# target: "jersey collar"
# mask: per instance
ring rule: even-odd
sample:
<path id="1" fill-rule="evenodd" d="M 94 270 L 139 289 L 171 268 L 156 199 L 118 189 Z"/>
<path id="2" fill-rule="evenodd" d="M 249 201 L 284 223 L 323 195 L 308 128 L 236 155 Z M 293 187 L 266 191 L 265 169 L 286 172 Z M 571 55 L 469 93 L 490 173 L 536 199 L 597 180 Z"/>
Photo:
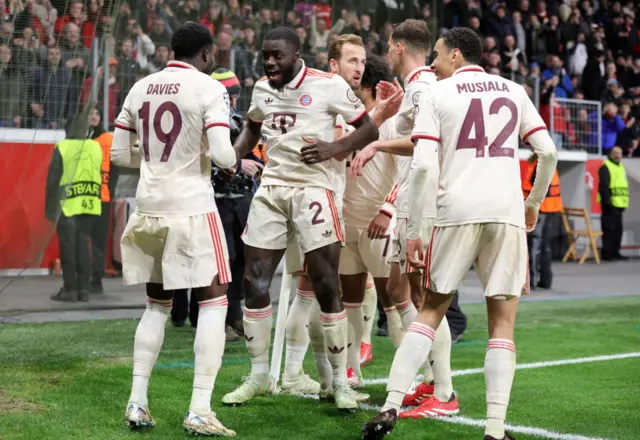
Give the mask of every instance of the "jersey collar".
<path id="1" fill-rule="evenodd" d="M 177 61 L 173 60 L 175 61 L 169 61 L 166 66 L 166 68 L 172 67 L 174 68 L 178 68 L 196 70 L 197 72 L 197 69 L 193 66 L 187 63 L 181 62 L 182 61 Z"/>
<path id="2" fill-rule="evenodd" d="M 299 72 L 289 83 L 284 86 L 287 88 L 292 89 L 294 90 L 299 88 L 303 81 L 307 73 L 307 68 L 303 60 L 301 59 L 302 66 Z"/>
<path id="3" fill-rule="evenodd" d="M 405 87 L 416 79 L 417 79 L 420 73 L 425 72 L 433 72 L 435 71 L 428 66 L 420 66 L 409 73 L 406 78 L 404 84 Z"/>
<path id="4" fill-rule="evenodd" d="M 459 68 L 452 74 L 455 75 L 467 72 L 482 73 L 486 73 L 484 69 L 479 66 L 475 65 L 470 65 Z"/>

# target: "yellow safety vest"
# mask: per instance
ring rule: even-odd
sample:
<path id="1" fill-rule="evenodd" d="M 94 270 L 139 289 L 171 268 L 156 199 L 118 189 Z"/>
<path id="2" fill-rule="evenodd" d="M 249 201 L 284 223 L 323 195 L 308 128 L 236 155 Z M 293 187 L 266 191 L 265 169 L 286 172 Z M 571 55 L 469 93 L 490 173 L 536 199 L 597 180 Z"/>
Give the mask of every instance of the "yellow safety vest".
<path id="1" fill-rule="evenodd" d="M 101 181 L 102 150 L 99 143 L 93 140 L 64 140 L 56 144 L 63 161 L 63 173 L 60 181 L 62 213 L 68 217 L 82 214 L 101 215 Z"/>
<path id="2" fill-rule="evenodd" d="M 617 208 L 627 208 L 629 205 L 628 182 L 625 169 L 622 163 L 617 164 L 607 158 L 601 166 L 607 166 L 610 176 L 610 182 L 609 186 L 611 194 L 612 205 Z M 597 202 L 601 203 L 601 198 L 599 191 L 597 197 Z"/>

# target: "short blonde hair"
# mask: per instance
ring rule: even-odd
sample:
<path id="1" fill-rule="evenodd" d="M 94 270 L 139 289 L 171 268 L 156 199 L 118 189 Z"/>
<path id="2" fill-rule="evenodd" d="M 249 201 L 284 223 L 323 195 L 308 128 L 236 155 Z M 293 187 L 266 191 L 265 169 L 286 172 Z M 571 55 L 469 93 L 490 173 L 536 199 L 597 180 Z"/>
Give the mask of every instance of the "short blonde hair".
<path id="1" fill-rule="evenodd" d="M 354 34 L 345 34 L 340 36 L 335 40 L 331 44 L 328 51 L 328 58 L 329 60 L 333 59 L 337 61 L 341 58 L 342 49 L 346 44 L 350 44 L 362 47 L 364 48 L 364 44 L 362 38 Z"/>

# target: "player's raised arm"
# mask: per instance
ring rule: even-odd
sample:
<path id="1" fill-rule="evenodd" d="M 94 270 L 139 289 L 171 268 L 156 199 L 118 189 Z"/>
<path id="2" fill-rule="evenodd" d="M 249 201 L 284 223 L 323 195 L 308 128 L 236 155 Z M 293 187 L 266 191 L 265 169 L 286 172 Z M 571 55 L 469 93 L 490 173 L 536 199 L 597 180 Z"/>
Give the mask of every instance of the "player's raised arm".
<path id="1" fill-rule="evenodd" d="M 557 165 L 557 150 L 552 140 L 542 119 L 531 101 L 526 96 L 523 108 L 522 122 L 520 128 L 520 134 L 522 138 L 526 143 L 530 144 L 533 150 L 538 156 L 538 162 L 536 172 L 536 178 L 531 191 L 525 202 L 526 207 L 531 209 L 537 212 L 547 192 Z"/>
<path id="2" fill-rule="evenodd" d="M 130 110 L 130 105 L 131 95 L 136 88 L 132 88 L 126 98 L 122 109 L 115 123 L 115 128 L 111 151 L 111 161 L 118 166 L 133 168 L 140 168 L 141 160 L 140 148 L 137 145 L 138 138 L 135 126 L 135 121 Z"/>
<path id="3" fill-rule="evenodd" d="M 233 167 L 237 163 L 235 150 L 231 144 L 230 137 L 230 110 L 229 97 L 228 93 L 220 83 L 212 79 L 207 91 L 203 97 L 203 104 L 205 128 L 209 146 L 210 156 L 213 162 L 219 167 L 223 169 L 227 169 Z"/>

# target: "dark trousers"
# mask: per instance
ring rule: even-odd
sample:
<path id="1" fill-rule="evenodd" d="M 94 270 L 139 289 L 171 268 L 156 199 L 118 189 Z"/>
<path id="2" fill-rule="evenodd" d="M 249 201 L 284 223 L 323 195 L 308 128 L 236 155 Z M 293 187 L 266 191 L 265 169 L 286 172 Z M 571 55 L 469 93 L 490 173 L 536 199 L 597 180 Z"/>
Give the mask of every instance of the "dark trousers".
<path id="1" fill-rule="evenodd" d="M 538 286 L 546 288 L 550 288 L 552 284 L 552 261 L 551 242 L 559 220 L 561 219 L 561 213 L 540 213 L 535 230 L 528 234 L 527 239 L 528 243 L 530 282 L 530 287 L 534 287 Z"/>
<path id="2" fill-rule="evenodd" d="M 620 250 L 623 231 L 623 224 L 622 220 L 624 209 L 602 205 L 601 228 L 603 233 L 602 242 L 602 259 L 609 259 L 614 258 L 620 255 Z"/>
<path id="3" fill-rule="evenodd" d="M 63 276 L 64 288 L 67 291 L 86 291 L 89 283 L 91 267 L 90 239 L 92 227 L 96 216 L 90 215 L 81 215 L 70 217 L 62 215 L 58 219 L 57 227 Z"/>
<path id="4" fill-rule="evenodd" d="M 245 262 L 244 257 L 244 244 L 240 238 L 245 227 L 247 221 L 252 195 L 250 194 L 243 197 L 231 199 L 223 198 L 215 199 L 223 227 L 228 248 L 232 275 L 232 281 L 229 285 L 227 295 L 229 305 L 226 319 L 227 325 L 243 319 L 241 303 L 244 298 L 244 288 L 243 283 Z M 173 307 L 171 314 L 172 320 L 178 322 L 185 322 L 188 313 L 192 325 L 196 327 L 198 312 L 197 300 L 192 293 L 190 307 L 187 295 L 187 289 L 175 292 Z"/>
<path id="5" fill-rule="evenodd" d="M 91 281 L 96 282 L 100 282 L 104 276 L 106 265 L 106 253 L 111 215 L 111 202 L 102 203 L 102 212 L 100 216 L 96 216 L 93 220 L 93 226 L 91 232 L 91 238 L 93 262 L 92 266 Z"/>
<path id="6" fill-rule="evenodd" d="M 459 304 L 459 294 L 460 293 L 456 292 L 448 309 L 446 313 L 446 317 L 449 325 L 452 338 L 453 339 L 462 334 L 466 330 L 467 324 L 467 317 L 462 311 Z"/>

